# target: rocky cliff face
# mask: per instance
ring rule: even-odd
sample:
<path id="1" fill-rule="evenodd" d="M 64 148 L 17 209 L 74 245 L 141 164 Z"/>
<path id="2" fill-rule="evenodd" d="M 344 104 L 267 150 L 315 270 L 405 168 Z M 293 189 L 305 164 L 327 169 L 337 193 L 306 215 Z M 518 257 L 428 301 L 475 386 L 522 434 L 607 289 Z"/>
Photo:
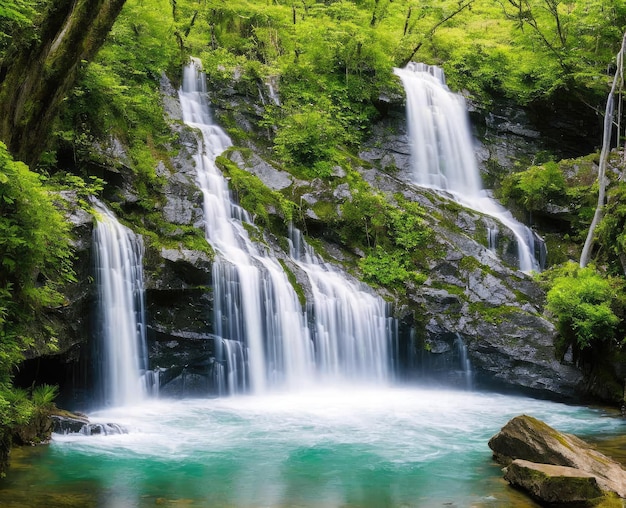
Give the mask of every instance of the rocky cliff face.
<path id="1" fill-rule="evenodd" d="M 441 254 L 429 261 L 427 281 L 421 285 L 414 285 L 406 295 L 394 295 L 380 289 L 385 299 L 394 298 L 398 320 L 401 378 L 464 386 L 470 379 L 474 386 L 506 390 L 517 390 L 548 398 L 575 400 L 581 396 L 582 374 L 573 365 L 556 361 L 553 347 L 554 327 L 542 317 L 543 293 L 529 277 L 516 270 L 515 238 L 501 233 L 495 252 L 487 247 L 487 231 L 497 225 L 495 219 L 462 207 L 443 196 L 411 185 L 402 178 L 408 167 L 409 148 L 406 139 L 402 109 L 396 106 L 385 119 L 373 127 L 373 134 L 360 153 L 362 161 L 356 167 L 362 178 L 393 201 L 398 194 L 425 207 L 427 224 L 435 231 L 436 247 Z M 172 131 L 179 140 L 177 155 L 155 168 L 160 179 L 158 207 L 165 226 L 144 223 L 140 225 L 172 240 L 165 243 L 147 239 L 145 262 L 150 369 L 158 370 L 163 392 L 174 395 L 190 393 L 213 393 L 211 366 L 215 363 L 212 312 L 211 249 L 197 249 L 177 240 L 177 229 L 192 227 L 202 234 L 202 196 L 195 183 L 195 169 L 192 154 L 197 146 L 196 134 L 181 124 L 175 92 L 164 79 L 163 87 L 165 109 L 171 118 Z M 246 151 L 232 150 L 227 156 L 239 167 L 257 176 L 268 189 L 300 196 L 301 215 L 309 235 L 316 239 L 325 256 L 338 266 L 352 269 L 359 254 L 341 241 L 319 212 L 321 206 L 353 199 L 342 168 L 336 168 L 333 179 L 304 181 L 270 164 L 256 144 L 254 137 L 268 134 L 257 129 L 259 105 L 250 96 L 237 92 L 237 83 L 212 93 L 217 118 L 227 117 L 250 136 L 245 139 Z M 63 340 L 55 358 L 31 359 L 23 373 L 26 378 L 45 371 L 49 377 L 40 381 L 59 383 L 72 390 L 71 402 L 80 402 L 77 387 L 90 388 L 90 341 L 88 311 L 93 295 L 93 286 L 84 282 L 71 289 L 70 304 L 59 317 Z M 80 281 L 90 281 L 91 218 L 76 209 L 73 213 L 79 255 L 77 269 Z M 134 199 L 132 173 L 122 174 L 115 192 L 108 191 L 122 211 L 132 209 Z M 289 264 L 278 238 L 264 230 L 265 241 L 277 257 Z M 306 277 L 290 266 L 307 295 Z M 278 211 L 270 208 L 267 212 L 283 222 Z M 513 140 L 505 150 L 516 150 Z"/>
<path id="2" fill-rule="evenodd" d="M 517 245 L 514 238 L 497 220 L 450 202 L 442 195 L 415 187 L 406 181 L 411 171 L 405 118 L 398 108 L 374 127 L 373 133 L 359 155 L 374 167 L 361 172 L 369 183 L 390 195 L 401 193 L 409 200 L 418 202 L 432 211 L 431 219 L 441 214 L 442 218 L 431 223 L 445 252 L 442 258 L 431 263 L 428 281 L 408 297 L 421 310 L 424 327 L 424 342 L 431 355 L 450 354 L 456 349 L 454 343 L 461 338 L 468 348 L 468 353 L 478 385 L 498 389 L 520 389 L 540 396 L 570 398 L 576 397 L 582 382 L 581 372 L 574 365 L 556 361 L 553 344 L 555 333 L 554 326 L 543 317 L 544 294 L 531 279 L 514 268 L 517 264 Z M 538 135 L 520 113 L 508 122 L 516 127 L 507 127 L 490 120 L 488 136 L 476 144 L 477 157 L 486 173 L 490 160 L 496 157 L 499 165 L 512 164 L 528 157 L 541 147 Z M 487 249 L 487 232 L 496 228 L 500 231 L 495 249 Z"/>

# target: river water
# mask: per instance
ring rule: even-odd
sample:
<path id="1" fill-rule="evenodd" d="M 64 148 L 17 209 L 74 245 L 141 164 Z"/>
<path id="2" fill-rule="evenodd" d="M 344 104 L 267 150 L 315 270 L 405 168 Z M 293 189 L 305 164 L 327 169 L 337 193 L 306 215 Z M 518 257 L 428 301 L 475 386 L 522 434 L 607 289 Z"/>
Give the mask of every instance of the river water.
<path id="1" fill-rule="evenodd" d="M 505 395 L 408 387 L 360 388 L 346 385 L 312 391 L 295 391 L 258 396 L 237 396 L 217 399 L 155 400 L 141 405 L 91 414 L 93 422 L 116 422 L 127 426 L 128 434 L 103 436 L 55 435 L 51 445 L 18 451 L 8 478 L 0 482 L 1 506 L 91 507 L 123 508 L 155 506 L 230 507 L 503 507 L 536 505 L 506 485 L 499 467 L 492 461 L 487 442 L 512 416 L 527 413 L 544 420 L 557 429 L 582 436 L 614 436 L 624 432 L 624 421 L 599 410 Z"/>

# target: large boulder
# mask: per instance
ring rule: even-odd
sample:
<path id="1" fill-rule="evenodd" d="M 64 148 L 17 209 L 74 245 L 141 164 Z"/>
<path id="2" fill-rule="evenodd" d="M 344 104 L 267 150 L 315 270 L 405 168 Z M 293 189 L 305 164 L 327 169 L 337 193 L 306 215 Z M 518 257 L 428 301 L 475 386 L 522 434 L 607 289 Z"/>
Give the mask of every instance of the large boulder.
<path id="1" fill-rule="evenodd" d="M 615 494 L 626 499 L 626 472 L 619 463 L 600 453 L 587 443 L 575 436 L 559 432 L 540 420 L 526 415 L 520 415 L 511 420 L 488 442 L 495 458 L 498 462 L 508 466 L 518 459 L 540 464 L 547 464 L 575 469 L 593 476 L 602 491 Z M 521 467 L 528 469 L 528 464 L 518 464 L 509 475 L 512 478 L 541 476 L 530 471 L 520 472 Z M 543 474 L 546 478 L 554 476 L 555 471 L 547 471 L 543 468 Z"/>

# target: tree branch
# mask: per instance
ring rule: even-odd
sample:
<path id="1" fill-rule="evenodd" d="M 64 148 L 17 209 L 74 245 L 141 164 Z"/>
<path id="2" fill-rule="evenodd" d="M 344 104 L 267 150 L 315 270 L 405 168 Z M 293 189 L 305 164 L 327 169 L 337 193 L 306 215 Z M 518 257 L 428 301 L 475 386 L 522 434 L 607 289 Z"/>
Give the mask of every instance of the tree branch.
<path id="1" fill-rule="evenodd" d="M 603 215 L 604 206 L 606 191 L 606 169 L 610 147 L 612 132 L 614 108 L 614 98 L 617 87 L 623 76 L 624 66 L 624 54 L 626 51 L 626 31 L 623 36 L 621 48 L 617 55 L 617 67 L 610 92 L 607 99 L 604 121 L 603 140 L 598 172 L 598 181 L 599 187 L 598 200 L 596 208 L 581 255 L 580 262 L 580 266 L 584 267 L 589 263 L 594 240 L 595 230 Z"/>
<path id="2" fill-rule="evenodd" d="M 409 57 L 404 59 L 399 63 L 398 67 L 404 67 L 412 60 L 415 55 L 423 45 L 425 41 L 431 39 L 435 33 L 438 28 L 447 22 L 461 12 L 467 8 L 470 7 L 474 0 L 467 0 L 464 2 L 459 4 L 459 7 L 454 11 L 435 24 L 428 32 L 426 36 L 419 42 L 413 50 Z"/>

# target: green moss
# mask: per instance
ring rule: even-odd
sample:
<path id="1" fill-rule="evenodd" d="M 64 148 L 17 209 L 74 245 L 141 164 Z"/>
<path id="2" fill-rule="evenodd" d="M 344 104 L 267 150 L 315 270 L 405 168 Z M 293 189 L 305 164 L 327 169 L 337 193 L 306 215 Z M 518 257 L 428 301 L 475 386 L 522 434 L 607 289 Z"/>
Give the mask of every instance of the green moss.
<path id="1" fill-rule="evenodd" d="M 486 268 L 473 256 L 464 256 L 459 263 L 459 268 L 464 271 L 471 272 L 477 269 L 482 270 Z"/>
<path id="2" fill-rule="evenodd" d="M 321 200 L 314 203 L 312 207 L 314 212 L 322 221 L 330 223 L 336 220 L 338 216 L 337 213 L 337 204 L 330 201 L 321 201 Z"/>
<path id="3" fill-rule="evenodd" d="M 546 246 L 547 252 L 546 267 L 548 267 L 562 264 L 566 262 L 570 259 L 577 259 L 580 255 L 580 247 L 569 239 L 569 235 L 550 233 L 542 235 Z"/>
<path id="4" fill-rule="evenodd" d="M 290 222 L 293 218 L 295 204 L 280 193 L 267 188 L 259 178 L 241 169 L 233 162 L 224 156 L 220 156 L 216 159 L 216 164 L 230 180 L 230 186 L 236 192 L 240 205 L 248 211 L 256 222 L 270 228 L 273 224 L 269 216 L 279 214 L 284 224 Z"/>
<path id="5" fill-rule="evenodd" d="M 465 293 L 465 288 L 452 284 L 437 281 L 433 281 L 431 287 L 438 289 L 445 290 L 447 293 L 461 297 L 463 300 L 467 298 L 467 296 Z"/>
<path id="6" fill-rule="evenodd" d="M 471 302 L 469 305 L 469 311 L 480 316 L 480 319 L 488 323 L 496 325 L 501 324 L 515 314 L 524 314 L 518 307 L 505 305 L 493 306 L 486 304 L 481 301 L 476 302 Z"/>
<path id="7" fill-rule="evenodd" d="M 306 298 L 303 287 L 299 284 L 295 275 L 289 268 L 283 260 L 279 258 L 279 262 L 285 272 L 290 283 L 297 295 L 300 303 L 303 308 L 306 304 Z"/>

